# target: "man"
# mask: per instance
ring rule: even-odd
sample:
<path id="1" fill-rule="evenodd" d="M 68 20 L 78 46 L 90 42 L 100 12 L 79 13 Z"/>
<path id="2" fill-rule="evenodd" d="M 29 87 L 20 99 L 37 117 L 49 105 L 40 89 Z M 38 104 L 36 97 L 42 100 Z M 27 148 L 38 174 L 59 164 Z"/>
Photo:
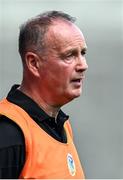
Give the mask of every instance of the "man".
<path id="1" fill-rule="evenodd" d="M 21 26 L 19 38 L 19 52 L 22 60 L 23 68 L 23 79 L 21 85 L 14 85 L 8 94 L 7 98 L 3 99 L 0 103 L 0 178 L 27 178 L 50 179 L 54 178 L 65 179 L 65 178 L 70 179 L 84 178 L 84 174 L 74 145 L 72 139 L 72 132 L 68 117 L 61 109 L 61 107 L 75 98 L 79 97 L 82 91 L 83 81 L 85 77 L 85 71 L 88 67 L 86 62 L 85 55 L 87 49 L 85 40 L 83 35 L 79 28 L 74 23 L 74 18 L 62 12 L 56 11 L 50 11 L 39 15 L 29 20 Z"/>

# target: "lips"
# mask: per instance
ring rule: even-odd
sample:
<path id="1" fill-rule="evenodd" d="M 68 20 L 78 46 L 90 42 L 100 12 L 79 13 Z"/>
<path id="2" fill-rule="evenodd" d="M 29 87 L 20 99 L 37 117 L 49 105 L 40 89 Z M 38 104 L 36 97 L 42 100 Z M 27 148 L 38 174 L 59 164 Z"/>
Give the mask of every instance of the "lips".
<path id="1" fill-rule="evenodd" d="M 79 82 L 83 79 L 80 78 L 78 79 L 73 79 L 72 82 Z"/>
<path id="2" fill-rule="evenodd" d="M 80 82 L 86 77 L 84 76 L 80 77 L 74 78 L 70 81 L 75 82 Z"/>

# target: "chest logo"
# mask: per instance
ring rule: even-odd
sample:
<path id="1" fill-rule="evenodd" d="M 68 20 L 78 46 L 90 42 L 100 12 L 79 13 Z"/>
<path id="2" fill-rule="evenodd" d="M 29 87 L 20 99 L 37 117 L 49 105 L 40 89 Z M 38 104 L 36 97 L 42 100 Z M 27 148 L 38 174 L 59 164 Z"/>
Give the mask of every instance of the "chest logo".
<path id="1" fill-rule="evenodd" d="M 68 153 L 67 156 L 67 162 L 69 171 L 72 176 L 74 176 L 76 172 L 75 162 L 74 161 L 72 155 Z"/>

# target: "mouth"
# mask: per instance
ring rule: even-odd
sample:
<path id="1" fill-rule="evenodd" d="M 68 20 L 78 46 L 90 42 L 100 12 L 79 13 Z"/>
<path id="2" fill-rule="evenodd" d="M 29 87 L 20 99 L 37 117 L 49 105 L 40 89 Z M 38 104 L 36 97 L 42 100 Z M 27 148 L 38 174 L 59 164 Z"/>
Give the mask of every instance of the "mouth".
<path id="1" fill-rule="evenodd" d="M 78 83 L 82 81 L 82 79 L 74 79 L 70 81 L 73 82 L 77 82 L 75 83 L 79 82 Z"/>
<path id="2" fill-rule="evenodd" d="M 70 81 L 75 85 L 77 86 L 81 86 L 81 85 L 85 77 L 83 76 L 83 77 L 78 78 L 74 78 Z"/>
<path id="3" fill-rule="evenodd" d="M 85 79 L 85 76 L 83 76 L 78 78 L 74 78 L 70 81 L 75 82 L 80 82 Z"/>

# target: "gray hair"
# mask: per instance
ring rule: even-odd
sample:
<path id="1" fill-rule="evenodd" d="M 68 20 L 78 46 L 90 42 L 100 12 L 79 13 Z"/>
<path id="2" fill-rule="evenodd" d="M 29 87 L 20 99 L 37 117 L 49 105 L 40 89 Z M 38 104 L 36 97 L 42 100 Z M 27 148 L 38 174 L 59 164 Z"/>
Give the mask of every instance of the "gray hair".
<path id="1" fill-rule="evenodd" d="M 43 53 L 46 47 L 46 41 L 45 37 L 47 32 L 49 28 L 53 23 L 56 20 L 61 20 L 70 22 L 74 23 L 76 19 L 75 18 L 70 16 L 70 15 L 60 11 L 47 11 L 47 12 L 40 14 L 37 16 L 31 19 L 30 19 L 26 22 L 20 26 L 19 43 L 19 52 L 21 57 L 24 63 L 24 58 L 27 51 L 38 52 Z"/>

